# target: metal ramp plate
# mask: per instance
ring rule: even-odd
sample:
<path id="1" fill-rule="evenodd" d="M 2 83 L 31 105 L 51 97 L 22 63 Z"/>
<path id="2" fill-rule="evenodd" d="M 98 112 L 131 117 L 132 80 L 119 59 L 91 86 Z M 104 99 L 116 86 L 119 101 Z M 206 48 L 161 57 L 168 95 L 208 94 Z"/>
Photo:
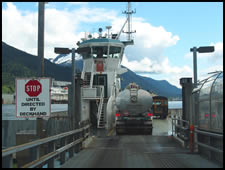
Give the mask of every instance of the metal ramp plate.
<path id="1" fill-rule="evenodd" d="M 83 168 L 211 168 L 220 168 L 219 166 L 213 163 L 208 160 L 203 158 L 196 154 L 190 154 L 189 151 L 182 148 L 168 136 L 162 136 L 140 135 L 126 135 L 122 136 L 97 137 L 90 145 L 87 149 L 83 150 L 78 154 L 66 162 L 61 168 L 76 168 L 74 167 Z"/>

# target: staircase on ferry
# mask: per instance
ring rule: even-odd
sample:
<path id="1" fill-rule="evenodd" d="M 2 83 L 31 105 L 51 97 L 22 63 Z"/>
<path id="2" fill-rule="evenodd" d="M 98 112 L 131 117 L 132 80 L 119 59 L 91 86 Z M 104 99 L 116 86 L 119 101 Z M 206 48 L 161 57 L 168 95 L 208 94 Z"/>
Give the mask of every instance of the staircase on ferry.
<path id="1" fill-rule="evenodd" d="M 100 115 L 98 119 L 98 128 L 105 128 L 105 120 L 104 107 L 105 106 L 104 101 L 101 108 L 98 108 L 101 110 Z"/>
<path id="2" fill-rule="evenodd" d="M 105 107 L 106 103 L 104 103 L 104 88 L 105 87 L 101 88 L 101 94 L 99 103 L 98 107 L 97 122 L 97 128 L 105 128 Z"/>
<path id="3" fill-rule="evenodd" d="M 97 128 L 105 128 L 105 107 L 106 103 L 104 103 L 104 87 L 102 87 L 100 93 L 100 97 L 98 105 L 97 121 Z M 85 72 L 84 77 L 83 83 L 83 87 L 92 87 L 92 83 L 91 83 L 93 79 L 93 77 L 91 76 L 93 76 L 91 72 Z"/>

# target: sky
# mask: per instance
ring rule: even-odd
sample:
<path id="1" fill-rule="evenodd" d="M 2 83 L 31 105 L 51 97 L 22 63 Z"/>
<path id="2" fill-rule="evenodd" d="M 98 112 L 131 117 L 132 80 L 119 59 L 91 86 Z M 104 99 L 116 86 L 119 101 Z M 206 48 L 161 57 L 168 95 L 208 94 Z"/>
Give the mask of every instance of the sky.
<path id="1" fill-rule="evenodd" d="M 223 2 L 131 2 L 132 10 L 136 10 L 136 14 L 132 14 L 132 30 L 137 32 L 131 35 L 134 41 L 134 45 L 127 46 L 124 53 L 122 64 L 139 75 L 152 78 L 156 80 L 166 80 L 173 85 L 180 88 L 179 79 L 183 77 L 193 77 L 193 54 L 189 48 L 204 46 L 214 46 L 216 50 L 212 53 L 197 53 L 198 80 L 201 80 L 209 76 L 208 72 L 219 71 L 223 71 Z M 58 55 L 54 53 L 54 47 L 60 47 L 77 48 L 76 43 L 85 36 L 85 32 L 93 35 L 97 35 L 99 27 L 103 28 L 103 34 L 107 31 L 105 26 L 112 26 L 111 33 L 118 33 L 126 20 L 126 16 L 122 12 L 127 9 L 127 2 L 50 2 L 45 5 L 45 50 L 44 55 L 46 59 L 54 58 Z M 37 56 L 37 48 L 38 6 L 38 2 L 2 2 L 2 41 L 14 47 Z M 121 34 L 121 40 L 126 40 L 126 34 Z"/>

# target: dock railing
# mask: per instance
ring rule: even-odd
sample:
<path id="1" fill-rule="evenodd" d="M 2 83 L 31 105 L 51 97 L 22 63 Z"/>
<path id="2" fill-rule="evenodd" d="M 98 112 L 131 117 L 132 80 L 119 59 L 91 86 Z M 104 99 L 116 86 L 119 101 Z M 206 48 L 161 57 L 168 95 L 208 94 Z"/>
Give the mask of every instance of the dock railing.
<path id="1" fill-rule="evenodd" d="M 82 142 L 90 135 L 90 124 L 86 122 L 81 122 L 80 124 L 80 128 L 53 136 L 48 137 L 40 139 L 27 143 L 20 145 L 15 146 L 5 149 L 2 150 L 2 167 L 8 168 L 12 168 L 13 166 L 13 155 L 17 153 L 18 152 L 26 150 L 30 150 L 30 153 L 36 153 L 29 156 L 33 157 L 31 161 L 31 162 L 28 163 L 22 166 L 22 168 L 30 168 L 41 167 L 47 164 L 48 168 L 54 168 L 54 160 L 58 158 L 59 156 L 60 164 L 60 165 L 64 164 L 66 160 L 66 152 L 69 152 L 69 158 L 73 158 L 74 154 L 79 152 L 82 146 Z M 44 155 L 40 156 L 40 151 L 41 145 L 47 145 L 48 151 Z M 57 147 L 59 142 L 60 145 L 58 149 Z"/>
<path id="2" fill-rule="evenodd" d="M 212 138 L 214 138 L 213 140 L 217 139 L 223 141 L 223 134 L 219 134 L 210 132 L 204 131 L 197 129 L 197 127 L 195 127 L 194 133 L 201 134 L 203 136 L 210 137 L 212 141 Z M 199 141 L 195 141 L 195 145 L 196 143 L 197 145 L 205 148 L 211 151 L 223 154 L 223 146 L 222 143 L 223 143 L 222 141 L 220 147 L 222 147 L 222 148 L 220 148 L 213 146 L 207 144 Z"/>
<path id="3" fill-rule="evenodd" d="M 172 122 L 172 136 L 174 136 L 174 137 L 182 142 L 183 142 L 183 147 L 188 148 L 190 148 L 191 152 L 198 152 L 198 146 L 204 147 L 207 151 L 208 150 L 222 154 L 223 154 L 223 150 L 222 143 L 221 146 L 219 144 L 216 148 L 216 146 L 212 146 L 197 140 L 198 139 L 197 136 L 201 136 L 200 135 L 211 138 L 214 140 L 218 139 L 219 140 L 223 140 L 223 134 L 219 134 L 211 132 L 204 131 L 199 129 L 198 128 L 197 126 L 193 126 L 193 130 L 191 127 L 190 129 L 190 125 L 189 121 L 184 120 L 177 118 L 171 118 Z M 220 146 L 220 148 L 218 147 L 219 146 Z M 194 135 L 195 134 L 197 135 Z"/>
<path id="4" fill-rule="evenodd" d="M 187 148 L 188 147 L 190 132 L 189 125 L 189 121 L 183 120 L 179 118 L 172 118 L 174 117 L 171 118 L 172 122 L 172 136 L 173 136 L 179 140 L 181 142 L 182 142 L 183 147 Z"/>

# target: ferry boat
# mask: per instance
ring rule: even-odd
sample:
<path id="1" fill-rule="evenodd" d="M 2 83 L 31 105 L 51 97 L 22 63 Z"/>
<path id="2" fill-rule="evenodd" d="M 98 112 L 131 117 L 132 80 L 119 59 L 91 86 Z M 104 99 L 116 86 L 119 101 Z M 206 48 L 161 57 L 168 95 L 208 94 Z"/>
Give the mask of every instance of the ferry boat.
<path id="1" fill-rule="evenodd" d="M 99 128 L 111 129 L 115 120 L 113 113 L 114 109 L 112 103 L 119 92 L 121 88 L 121 82 L 120 75 L 128 71 L 120 66 L 122 61 L 125 48 L 128 45 L 133 45 L 134 41 L 130 38 L 132 33 L 130 21 L 132 13 L 135 13 L 130 8 L 130 4 L 128 1 L 128 10 L 123 13 L 127 14 L 127 18 L 119 33 L 115 34 L 110 33 L 111 26 L 105 26 L 108 31 L 103 37 L 102 33 L 103 29 L 99 27 L 99 36 L 95 38 L 90 34 L 77 43 L 78 47 L 77 51 L 83 58 L 83 69 L 81 73 L 81 77 L 83 80 L 83 86 L 81 89 L 82 102 L 81 103 L 81 121 L 86 120 L 90 118 L 92 124 Z M 122 32 L 128 34 L 128 41 L 121 41 L 119 38 Z M 122 31 L 127 23 L 128 32 Z"/>
<path id="2" fill-rule="evenodd" d="M 53 79 L 52 78 L 51 94 L 51 103 L 54 104 L 61 104 L 68 103 L 68 85 L 72 84 L 70 83 L 72 82 L 61 81 L 57 81 Z"/>

